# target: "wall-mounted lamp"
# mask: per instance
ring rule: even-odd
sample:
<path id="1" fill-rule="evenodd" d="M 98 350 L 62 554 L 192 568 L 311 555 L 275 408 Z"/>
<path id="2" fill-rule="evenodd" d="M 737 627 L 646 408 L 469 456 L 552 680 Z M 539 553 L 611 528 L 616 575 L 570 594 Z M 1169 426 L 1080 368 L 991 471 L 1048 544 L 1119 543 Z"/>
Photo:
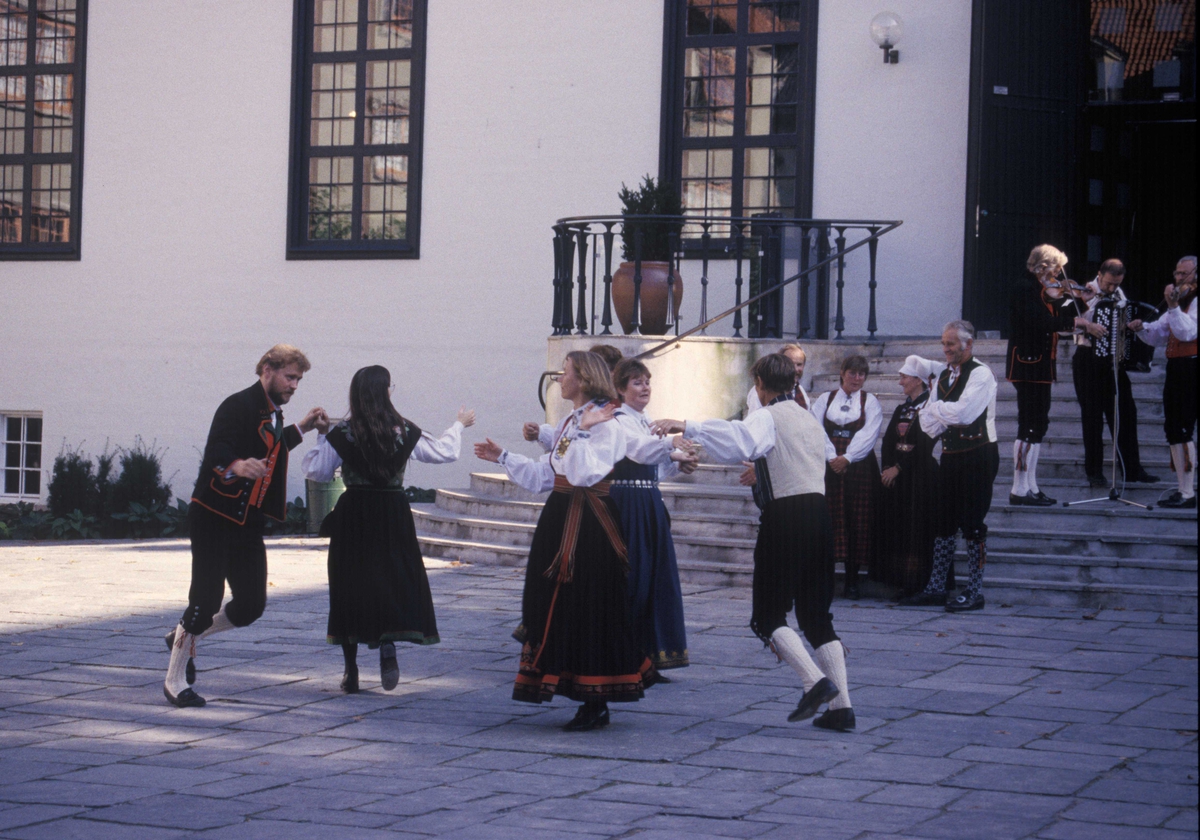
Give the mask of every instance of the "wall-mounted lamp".
<path id="1" fill-rule="evenodd" d="M 882 50 L 884 63 L 895 64 L 899 62 L 899 52 L 895 48 L 903 34 L 903 23 L 899 16 L 892 12 L 881 12 L 872 19 L 869 29 L 871 37 Z"/>

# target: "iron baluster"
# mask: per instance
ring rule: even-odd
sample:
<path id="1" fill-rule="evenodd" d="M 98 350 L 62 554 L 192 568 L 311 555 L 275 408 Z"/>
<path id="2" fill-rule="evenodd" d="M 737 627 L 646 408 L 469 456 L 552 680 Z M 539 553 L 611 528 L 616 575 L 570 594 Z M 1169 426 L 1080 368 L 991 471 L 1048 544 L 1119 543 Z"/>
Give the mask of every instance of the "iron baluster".
<path id="1" fill-rule="evenodd" d="M 742 310 L 742 292 L 743 282 L 742 266 L 744 242 L 744 235 L 739 225 L 739 231 L 735 239 L 736 270 L 735 283 L 735 302 L 736 308 L 733 321 L 734 337 L 741 337 L 741 331 L 743 327 Z"/>
<path id="2" fill-rule="evenodd" d="M 610 335 L 612 322 L 611 301 L 612 271 L 612 251 L 614 240 L 613 223 L 609 222 L 605 226 L 603 237 L 605 248 L 604 302 L 601 323 L 603 327 L 601 335 Z"/>
<path id="3" fill-rule="evenodd" d="M 574 233 L 569 227 L 564 229 L 563 236 L 563 313 L 562 317 L 563 335 L 571 335 L 574 320 L 573 304 L 574 300 L 573 268 L 574 258 Z"/>
<path id="4" fill-rule="evenodd" d="M 577 335 L 587 335 L 587 311 L 586 288 L 587 284 L 586 273 L 587 239 L 587 226 L 582 226 L 577 230 L 578 246 L 578 263 L 579 269 L 578 282 L 579 288 L 577 313 L 576 317 Z"/>
<path id="5" fill-rule="evenodd" d="M 801 227 L 799 266 L 802 276 L 799 282 L 797 319 L 798 328 L 797 333 L 798 338 L 806 337 L 810 328 L 809 296 L 810 278 L 807 272 L 811 261 L 809 234 L 809 228 Z"/>
<path id="6" fill-rule="evenodd" d="M 870 227 L 869 231 L 871 238 L 868 244 L 869 260 L 869 302 L 868 329 L 869 335 L 873 339 L 877 330 L 876 309 L 876 295 L 877 281 L 876 276 L 877 240 L 878 227 Z"/>
<path id="7" fill-rule="evenodd" d="M 634 232 L 635 254 L 634 277 L 634 295 L 630 335 L 640 335 L 640 295 L 642 280 L 642 248 L 643 232 L 641 226 L 637 226 Z"/>
<path id="8" fill-rule="evenodd" d="M 766 299 L 766 335 L 772 338 L 782 338 L 782 290 L 780 286 L 783 278 L 783 263 L 781 226 L 771 225 L 769 229 L 767 262 L 769 262 L 769 287 L 777 290 Z"/>
<path id="9" fill-rule="evenodd" d="M 829 339 L 829 278 L 830 274 L 828 261 L 830 250 L 829 225 L 824 225 L 819 228 L 817 241 L 818 251 L 818 263 L 821 267 L 818 272 L 817 287 L 817 339 Z"/>
<path id="10" fill-rule="evenodd" d="M 555 233 L 552 243 L 554 256 L 554 272 L 553 283 L 554 295 L 552 315 L 552 328 L 554 337 L 563 334 L 561 319 L 562 305 L 562 241 L 561 228 L 555 225 L 554 229 Z"/>
<path id="11" fill-rule="evenodd" d="M 709 250 L 710 239 L 709 222 L 705 221 L 703 225 L 703 232 L 701 237 L 702 249 L 701 303 L 700 308 L 700 323 L 708 321 L 707 306 L 707 298 Z M 706 335 L 707 331 L 705 327 L 701 334 Z"/>
<path id="12" fill-rule="evenodd" d="M 678 334 L 678 327 L 674 313 L 674 274 L 678 264 L 678 235 L 673 231 L 668 234 L 669 257 L 667 263 L 667 307 L 665 325 L 669 327 L 675 326 L 675 333 Z"/>
<path id="13" fill-rule="evenodd" d="M 845 260 L 844 255 L 846 241 L 845 236 L 845 227 L 836 227 L 838 234 L 835 240 L 837 251 L 837 279 L 836 283 L 837 293 L 835 324 L 836 338 L 840 339 L 845 328 L 845 323 L 843 303 L 844 277 Z"/>
<path id="14" fill-rule="evenodd" d="M 591 289 L 591 315 L 589 319 L 589 333 L 595 336 L 595 326 L 597 318 L 596 307 L 598 254 L 598 250 L 597 234 L 593 232 L 590 234 L 592 241 L 591 253 L 592 255 L 592 269 L 591 274 L 592 278 Z"/>

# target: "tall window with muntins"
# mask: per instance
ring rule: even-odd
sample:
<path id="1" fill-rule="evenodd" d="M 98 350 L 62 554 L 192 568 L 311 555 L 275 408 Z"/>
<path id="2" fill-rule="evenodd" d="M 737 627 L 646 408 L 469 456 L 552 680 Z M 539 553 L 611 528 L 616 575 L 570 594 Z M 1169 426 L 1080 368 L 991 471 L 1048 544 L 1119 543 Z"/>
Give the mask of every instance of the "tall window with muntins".
<path id="1" fill-rule="evenodd" d="M 40 414 L 0 414 L 0 430 L 4 434 L 2 464 L 3 482 L 0 486 L 0 496 L 19 499 L 40 499 L 42 489 L 41 461 L 42 457 L 42 418 Z"/>
<path id="2" fill-rule="evenodd" d="M 421 135 L 425 17 L 425 0 L 297 0 L 292 151 L 288 245 L 288 258 L 401 258 L 418 256 Z"/>
<path id="3" fill-rule="evenodd" d="M 86 0 L 0 0 L 0 259 L 78 259 L 80 255 L 80 199 L 82 148 L 82 119 Z"/>
<path id="4" fill-rule="evenodd" d="M 668 49 L 665 54 L 662 138 L 660 177 L 679 184 L 686 214 L 724 217 L 776 213 L 786 216 L 805 216 L 811 212 L 813 105 L 815 95 L 816 3 L 811 0 L 681 0 L 667 4 Z M 729 226 L 716 226 L 709 233 L 728 236 Z M 700 225 L 688 225 L 684 234 L 700 234 Z"/>

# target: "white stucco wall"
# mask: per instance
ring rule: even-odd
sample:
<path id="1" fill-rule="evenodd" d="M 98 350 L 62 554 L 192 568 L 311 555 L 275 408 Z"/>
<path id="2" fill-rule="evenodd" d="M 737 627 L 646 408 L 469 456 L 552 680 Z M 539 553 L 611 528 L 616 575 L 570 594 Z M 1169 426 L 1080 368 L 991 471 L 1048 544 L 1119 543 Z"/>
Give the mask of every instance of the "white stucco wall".
<path id="1" fill-rule="evenodd" d="M 282 340 L 302 346 L 314 364 L 289 408 L 295 420 L 312 404 L 343 413 L 350 376 L 359 366 L 379 362 L 394 371 L 397 407 L 424 428 L 440 432 L 462 402 L 477 408 L 480 420 L 466 440 L 516 437 L 520 422 L 540 415 L 534 387 L 547 358 L 552 272 L 550 224 L 561 215 L 617 212 L 617 188 L 657 169 L 663 4 L 646 0 L 429 2 L 421 259 L 405 261 L 286 261 L 285 254 L 293 0 L 104 0 L 89 7 L 81 262 L 0 262 L 2 347 L 0 410 L 34 409 L 44 412 L 47 468 L 63 441 L 95 453 L 106 445 L 130 445 L 137 434 L 167 450 L 165 466 L 177 496 L 188 496 L 212 413 L 221 398 L 253 381 L 253 365 L 265 347 Z M 894 3 L 908 26 L 899 66 L 884 66 L 865 29 L 877 5 L 841 0 L 821 4 L 814 207 L 819 215 L 902 217 L 906 225 L 881 245 L 881 331 L 892 333 L 934 332 L 956 313 L 959 299 L 970 5 L 953 0 Z M 475 465 L 468 451 L 458 466 L 411 467 L 410 481 L 425 486 L 462 486 Z M 695 323 L 699 286 L 689 286 L 684 323 Z M 289 495 L 303 492 L 298 469 L 291 470 Z M 853 285 L 847 307 L 866 313 Z M 715 288 L 711 314 L 726 302 Z"/>

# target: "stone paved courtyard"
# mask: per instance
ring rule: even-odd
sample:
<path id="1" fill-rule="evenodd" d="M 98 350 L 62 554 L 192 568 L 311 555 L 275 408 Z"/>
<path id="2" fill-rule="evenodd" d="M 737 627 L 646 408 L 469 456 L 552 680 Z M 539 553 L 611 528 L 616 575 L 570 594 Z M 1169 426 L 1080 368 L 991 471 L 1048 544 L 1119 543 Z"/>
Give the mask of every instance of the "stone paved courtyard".
<path id="1" fill-rule="evenodd" d="M 400 648 L 401 685 L 391 694 L 380 690 L 374 654 L 362 651 L 364 694 L 340 694 L 341 650 L 325 643 L 324 541 L 286 538 L 269 544 L 271 575 L 267 613 L 255 626 L 205 640 L 198 661 L 205 710 L 175 710 L 160 694 L 167 654 L 161 638 L 184 608 L 190 560 L 186 542 L 0 545 L 0 838 L 161 838 L 189 836 L 319 838 L 431 837 L 534 840 L 565 837 L 710 838 L 1086 838 L 1187 839 L 1197 837 L 1197 642 L 1195 617 L 1125 611 L 1083 612 L 992 605 L 984 612 L 956 617 L 935 609 L 903 610 L 872 602 L 835 602 L 835 623 L 846 644 L 858 733 L 840 735 L 785 721 L 797 698 L 796 678 L 749 634 L 747 590 L 688 588 L 685 597 L 692 665 L 637 704 L 615 707 L 610 728 L 592 733 L 564 734 L 574 703 L 532 707 L 509 700 L 518 651 L 508 634 L 518 619 L 521 579 L 519 570 L 445 565 L 430 570 L 443 643 L 429 648 Z"/>

